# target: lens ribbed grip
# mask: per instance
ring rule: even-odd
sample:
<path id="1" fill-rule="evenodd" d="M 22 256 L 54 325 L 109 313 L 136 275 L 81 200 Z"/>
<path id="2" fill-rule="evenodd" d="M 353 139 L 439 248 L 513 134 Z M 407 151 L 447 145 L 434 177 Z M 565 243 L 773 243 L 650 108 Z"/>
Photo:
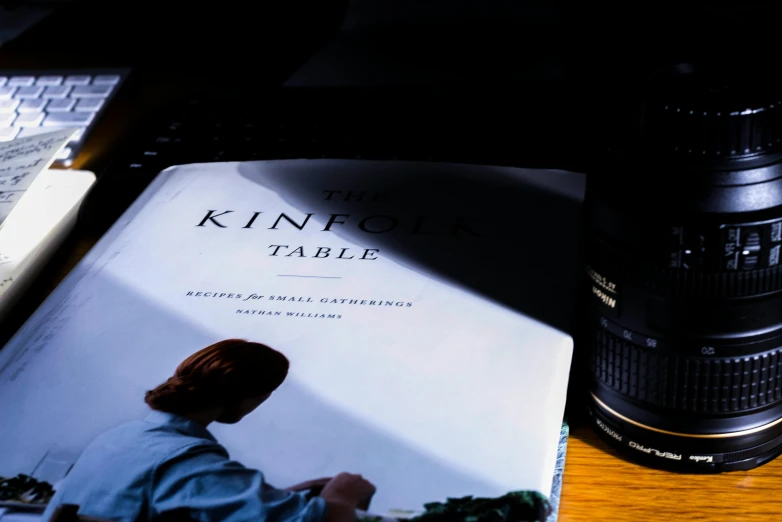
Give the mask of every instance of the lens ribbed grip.
<path id="1" fill-rule="evenodd" d="M 782 133 L 780 127 L 782 102 L 777 101 L 762 103 L 754 103 L 753 109 L 733 110 L 727 107 L 719 108 L 720 101 L 715 99 L 711 105 L 697 102 L 704 100 L 692 100 L 688 103 L 677 103 L 672 99 L 669 103 L 654 103 L 646 105 L 644 124 L 644 137 L 647 146 L 651 152 L 670 153 L 708 159 L 715 158 L 734 158 L 779 150 L 782 145 Z"/>
<path id="2" fill-rule="evenodd" d="M 727 298 L 751 296 L 782 290 L 782 265 L 771 267 L 745 271 L 717 273 L 698 272 L 691 270 L 672 268 L 668 269 L 662 268 L 650 269 L 646 278 L 641 274 L 632 274 L 631 278 L 642 284 L 655 293 L 674 296 L 704 298 Z"/>
<path id="3" fill-rule="evenodd" d="M 693 357 L 641 347 L 626 341 L 599 327 L 596 331 L 597 339 L 591 363 L 593 375 L 602 383 L 625 396 L 648 404 L 675 410 L 701 414 L 736 413 L 764 406 L 782 399 L 782 350 L 778 349 L 759 355 L 739 358 Z"/>

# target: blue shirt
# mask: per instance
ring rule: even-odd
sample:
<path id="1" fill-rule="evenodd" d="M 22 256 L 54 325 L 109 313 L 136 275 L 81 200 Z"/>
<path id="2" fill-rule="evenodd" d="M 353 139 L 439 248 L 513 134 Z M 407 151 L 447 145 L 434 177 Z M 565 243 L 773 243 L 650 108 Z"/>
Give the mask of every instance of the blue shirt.
<path id="1" fill-rule="evenodd" d="M 204 522 L 220 521 L 225 522 L 253 521 L 258 522 L 323 522 L 326 512 L 326 502 L 318 496 L 308 501 L 305 493 L 280 490 L 266 484 L 262 473 L 230 460 L 228 453 L 205 427 L 179 416 L 155 411 L 144 420 L 135 421 L 110 430 L 93 441 L 84 451 L 61 484 L 48 506 L 42 520 L 48 520 L 56 507 L 61 504 L 80 505 L 79 514 L 126 522 L 145 520 L 153 521 L 173 512 L 183 513 L 193 519 Z"/>

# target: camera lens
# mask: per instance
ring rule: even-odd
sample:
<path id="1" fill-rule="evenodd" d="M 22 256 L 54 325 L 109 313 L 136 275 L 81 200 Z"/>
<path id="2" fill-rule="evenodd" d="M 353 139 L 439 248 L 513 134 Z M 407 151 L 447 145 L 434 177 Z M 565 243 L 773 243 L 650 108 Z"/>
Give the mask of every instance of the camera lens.
<path id="1" fill-rule="evenodd" d="M 630 458 L 644 464 L 687 472 L 715 472 L 755 468 L 782 453 L 782 107 L 782 88 L 769 67 L 732 69 L 683 63 L 654 72 L 642 86 L 636 107 L 616 127 L 622 134 L 611 140 L 610 160 L 588 174 L 584 211 L 584 300 L 578 337 L 583 369 L 588 372 L 588 410 L 595 429 Z"/>

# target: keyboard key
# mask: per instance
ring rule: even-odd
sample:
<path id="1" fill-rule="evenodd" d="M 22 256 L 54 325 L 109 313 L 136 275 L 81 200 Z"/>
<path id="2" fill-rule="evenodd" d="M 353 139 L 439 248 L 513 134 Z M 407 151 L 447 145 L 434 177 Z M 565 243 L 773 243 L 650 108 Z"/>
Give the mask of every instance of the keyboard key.
<path id="1" fill-rule="evenodd" d="M 93 80 L 92 85 L 116 85 L 120 80 L 120 75 L 97 75 Z"/>
<path id="2" fill-rule="evenodd" d="M 59 159 L 66 159 L 71 156 L 72 150 L 70 147 L 65 147 L 59 151 L 54 158 Z"/>
<path id="3" fill-rule="evenodd" d="M 89 85 L 91 80 L 91 75 L 68 75 L 64 81 L 64 85 L 75 86 L 80 86 Z"/>
<path id="4" fill-rule="evenodd" d="M 99 110 L 102 106 L 105 100 L 101 98 L 85 98 L 79 100 L 74 110 L 77 111 L 91 112 L 95 112 Z"/>
<path id="5" fill-rule="evenodd" d="M 36 85 L 49 86 L 59 86 L 63 80 L 63 76 L 58 76 L 52 75 L 50 76 L 41 76 L 35 81 Z"/>
<path id="6" fill-rule="evenodd" d="M 8 80 L 7 85 L 11 86 L 22 87 L 26 87 L 34 85 L 35 78 L 32 76 L 13 76 Z"/>
<path id="7" fill-rule="evenodd" d="M 43 110 L 46 103 L 45 99 L 37 98 L 39 99 L 27 99 L 23 100 L 17 109 L 17 112 L 21 113 L 34 112 L 39 112 Z"/>
<path id="8" fill-rule="evenodd" d="M 38 98 L 44 90 L 44 86 L 29 86 L 25 87 L 20 87 L 17 91 L 15 95 L 18 98 Z"/>
<path id="9" fill-rule="evenodd" d="M 74 106 L 77 100 L 69 98 L 64 98 L 62 99 L 50 99 L 46 107 L 46 112 L 65 112 L 70 111 Z"/>
<path id="10" fill-rule="evenodd" d="M 16 119 L 13 123 L 14 126 L 25 127 L 39 127 L 44 118 L 45 113 L 41 112 L 29 112 L 25 113 L 21 113 Z"/>
<path id="11" fill-rule="evenodd" d="M 78 86 L 74 88 L 70 96 L 74 98 L 103 98 L 108 96 L 111 92 L 113 88 L 113 85 L 92 85 L 88 86 Z"/>
<path id="12" fill-rule="evenodd" d="M 0 113 L 0 127 L 10 126 L 12 122 L 13 122 L 17 115 L 16 112 L 11 112 L 7 113 Z"/>
<path id="13" fill-rule="evenodd" d="M 0 113 L 13 112 L 19 104 L 21 100 L 15 99 L 10 99 L 4 100 L 0 99 Z"/>
<path id="14" fill-rule="evenodd" d="M 57 86 L 50 86 L 46 87 L 42 95 L 45 98 L 65 98 L 71 90 L 70 86 L 59 85 Z"/>
<path id="15" fill-rule="evenodd" d="M 49 127 L 85 126 L 90 124 L 94 117 L 94 113 L 86 112 L 52 112 L 44 120 L 43 125 Z"/>
<path id="16" fill-rule="evenodd" d="M 69 146 L 70 150 L 62 152 L 58 164 L 67 168 L 78 154 L 98 117 L 108 104 L 107 100 L 118 90 L 124 78 L 123 71 L 108 69 L 76 69 L 70 74 L 64 71 L 50 70 L 35 71 L 31 70 L 19 71 L 0 70 L 0 142 L 67 127 L 74 128 L 76 134 L 70 138 Z"/>
<path id="17" fill-rule="evenodd" d="M 16 137 L 20 130 L 20 128 L 11 126 L 12 127 L 4 127 L 0 128 L 0 142 L 10 141 Z"/>

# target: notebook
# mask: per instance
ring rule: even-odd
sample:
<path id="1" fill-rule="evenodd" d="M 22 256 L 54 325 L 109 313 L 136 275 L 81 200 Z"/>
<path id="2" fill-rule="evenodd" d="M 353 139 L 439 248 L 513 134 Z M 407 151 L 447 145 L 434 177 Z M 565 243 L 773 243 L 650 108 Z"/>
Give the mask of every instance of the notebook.
<path id="1" fill-rule="evenodd" d="M 53 448 L 76 455 L 96 437 L 117 425 L 146 416 L 145 392 L 167 379 L 182 360 L 202 347 L 229 337 L 267 343 L 292 361 L 289 376 L 268 402 L 238 424 L 208 427 L 235 460 L 262 471 L 269 484 L 292 484 L 345 471 L 361 474 L 378 487 L 367 514 L 393 518 L 415 518 L 434 505 L 468 497 L 490 499 L 517 492 L 536 492 L 557 508 L 567 430 L 563 418 L 573 341 L 568 333 L 576 243 L 581 176 L 573 173 L 448 164 L 341 160 L 289 160 L 185 165 L 164 170 L 0 352 L 0 446 L 8 449 L 0 463 L 0 477 L 29 472 Z"/>
<path id="2" fill-rule="evenodd" d="M 44 134 L 23 138 L 0 144 L 0 322 L 51 255 L 70 231 L 75 223 L 79 203 L 95 179 L 94 173 L 86 171 L 47 170 L 58 153 L 79 129 L 53 129 Z"/>

